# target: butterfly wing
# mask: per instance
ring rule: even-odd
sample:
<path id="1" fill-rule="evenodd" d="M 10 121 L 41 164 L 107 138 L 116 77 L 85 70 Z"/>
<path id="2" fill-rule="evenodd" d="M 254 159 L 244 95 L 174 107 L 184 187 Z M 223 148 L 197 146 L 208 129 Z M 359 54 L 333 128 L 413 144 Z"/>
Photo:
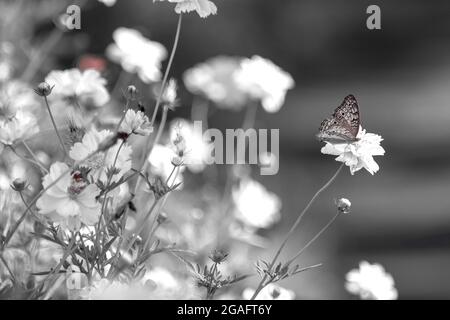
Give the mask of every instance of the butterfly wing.
<path id="1" fill-rule="evenodd" d="M 321 141 L 346 142 L 355 141 L 360 127 L 360 119 L 359 108 L 356 100 L 353 95 L 347 95 L 341 105 L 335 109 L 332 118 L 326 119 L 322 122 L 317 136 Z"/>

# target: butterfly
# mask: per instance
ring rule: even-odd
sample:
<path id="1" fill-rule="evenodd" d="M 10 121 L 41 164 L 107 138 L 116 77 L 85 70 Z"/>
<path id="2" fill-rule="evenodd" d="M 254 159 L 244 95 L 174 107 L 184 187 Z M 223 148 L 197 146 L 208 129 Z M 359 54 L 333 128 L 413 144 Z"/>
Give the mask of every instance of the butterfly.
<path id="1" fill-rule="evenodd" d="M 346 143 L 353 142 L 358 140 L 357 136 L 360 128 L 360 116 L 358 104 L 355 97 L 352 95 L 347 95 L 344 99 L 340 106 L 336 108 L 331 118 L 323 120 L 319 129 L 319 133 L 315 136 L 321 141 L 335 143 Z"/>

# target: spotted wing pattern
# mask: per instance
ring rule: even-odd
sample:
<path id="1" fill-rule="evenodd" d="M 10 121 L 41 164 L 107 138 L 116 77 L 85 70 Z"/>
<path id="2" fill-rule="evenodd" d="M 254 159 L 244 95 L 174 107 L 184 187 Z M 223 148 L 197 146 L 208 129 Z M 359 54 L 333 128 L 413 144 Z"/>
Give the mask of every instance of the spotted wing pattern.
<path id="1" fill-rule="evenodd" d="M 353 95 L 349 95 L 344 98 L 344 100 L 340 106 L 336 108 L 331 118 L 326 119 L 322 122 L 317 135 L 318 139 L 322 141 L 339 142 L 347 142 L 356 141 L 360 125 L 360 119 L 359 108 L 356 100 Z"/>

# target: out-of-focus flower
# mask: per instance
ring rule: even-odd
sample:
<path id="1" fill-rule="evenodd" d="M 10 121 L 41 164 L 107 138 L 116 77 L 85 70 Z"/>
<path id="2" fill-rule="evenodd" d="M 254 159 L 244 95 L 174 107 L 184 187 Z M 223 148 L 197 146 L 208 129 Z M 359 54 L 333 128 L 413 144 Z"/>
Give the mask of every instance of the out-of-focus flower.
<path id="1" fill-rule="evenodd" d="M 10 79 L 14 71 L 12 63 L 14 52 L 14 47 L 12 43 L 10 42 L 2 41 L 4 42 L 0 42 L 0 82 L 5 82 Z"/>
<path id="2" fill-rule="evenodd" d="M 385 270 L 380 264 L 371 264 L 363 260 L 359 265 L 359 269 L 354 269 L 348 272 L 346 276 L 346 288 L 351 294 L 359 295 L 361 299 L 384 300 L 395 300 L 399 296 L 395 286 L 393 277 L 388 273 Z"/>
<path id="3" fill-rule="evenodd" d="M 61 71 L 59 70 L 51 71 L 44 80 L 51 86 L 54 87 L 52 93 L 48 98 L 52 100 L 62 100 L 70 102 L 73 104 L 77 102 L 84 106 L 85 105 L 99 107 L 105 104 L 109 99 L 109 94 L 106 88 L 106 81 L 97 70 L 90 69 L 83 71 L 75 68 Z"/>
<path id="4" fill-rule="evenodd" d="M 286 289 L 281 287 L 274 284 L 269 284 L 260 291 L 255 300 L 293 300 L 295 297 L 295 293 L 291 290 Z M 248 288 L 243 291 L 243 298 L 246 300 L 250 300 L 256 290 Z"/>
<path id="5" fill-rule="evenodd" d="M 244 59 L 241 63 L 240 69 L 235 72 L 236 80 L 240 87 L 248 93 L 251 98 L 261 101 L 263 108 L 268 112 L 277 112 L 282 106 L 284 102 L 287 90 L 294 88 L 295 83 L 290 74 L 286 72 L 269 60 L 258 56 L 254 56 L 249 59 Z"/>
<path id="6" fill-rule="evenodd" d="M 214 16 L 217 12 L 217 7 L 212 1 L 206 0 L 166 0 L 170 2 L 176 3 L 175 10 L 176 14 L 186 13 L 196 11 L 201 18 L 205 18 L 212 14 Z M 159 1 L 166 1 L 164 0 L 154 0 L 154 2 Z"/>
<path id="7" fill-rule="evenodd" d="M 193 93 L 202 95 L 215 103 L 219 107 L 227 109 L 236 110 L 242 109 L 248 100 L 246 92 L 242 90 L 238 83 L 236 82 L 235 73 L 239 68 L 243 58 L 239 57 L 217 56 L 195 66 L 185 72 L 183 76 L 184 83 L 187 89 Z"/>
<path id="8" fill-rule="evenodd" d="M 233 189 L 232 193 L 232 197 L 236 207 L 235 216 L 245 224 L 250 227 L 257 228 L 268 228 L 281 218 L 280 210 L 281 208 L 281 201 L 277 195 L 271 192 L 267 191 L 265 187 L 258 182 L 249 178 L 242 181 L 238 187 Z"/>
<path id="9" fill-rule="evenodd" d="M 106 60 L 101 57 L 94 55 L 89 55 L 84 55 L 80 57 L 77 64 L 78 68 L 83 71 L 85 70 L 92 69 L 96 70 L 99 72 L 103 72 L 106 68 Z"/>
<path id="10" fill-rule="evenodd" d="M 63 177 L 45 192 L 38 200 L 36 204 L 40 214 L 48 215 L 54 222 L 60 222 L 63 226 L 74 230 L 80 228 L 82 223 L 86 225 L 94 225 L 98 220 L 100 214 L 101 206 L 97 201 L 96 198 L 100 191 L 95 184 L 90 184 L 79 176 L 77 172 L 70 174 L 68 171 Z M 46 188 L 60 177 L 69 168 L 66 164 L 59 162 L 55 162 L 50 168 L 49 172 L 43 179 L 43 188 Z"/>
<path id="11" fill-rule="evenodd" d="M 28 253 L 22 249 L 18 248 L 6 248 L 2 253 L 3 258 L 7 263 L 9 268 L 14 276 L 14 280 L 19 282 L 23 285 L 27 283 L 30 276 L 31 270 L 31 261 L 30 257 Z M 3 264 L 4 263 L 0 263 L 0 278 L 3 278 L 3 276 L 9 276 L 9 270 L 8 272 Z"/>
<path id="12" fill-rule="evenodd" d="M 383 139 L 381 136 L 372 133 L 368 133 L 360 127 L 356 141 L 347 143 L 336 143 L 326 142 L 326 145 L 320 150 L 324 154 L 329 154 L 338 156 L 335 160 L 345 163 L 350 169 L 351 175 L 363 168 L 373 175 L 375 173 L 379 170 L 378 164 L 374 161 L 373 156 L 385 155 L 385 151 L 380 144 Z"/>
<path id="13" fill-rule="evenodd" d="M 125 133 L 129 135 L 134 134 L 145 136 L 149 135 L 153 130 L 153 129 L 147 116 L 141 111 L 135 111 L 129 108 L 126 113 L 125 117 L 120 127 L 119 132 Z"/>
<path id="14" fill-rule="evenodd" d="M 172 121 L 170 129 L 170 136 L 172 141 L 176 141 L 177 138 L 183 140 L 183 164 L 187 166 L 190 171 L 197 173 L 203 170 L 206 166 L 211 155 L 214 145 L 207 143 L 203 137 L 202 129 L 194 127 L 194 124 L 184 119 L 176 119 Z"/>
<path id="15" fill-rule="evenodd" d="M 97 0 L 100 2 L 109 7 L 111 7 L 115 5 L 116 1 L 117 0 Z"/>
<path id="16" fill-rule="evenodd" d="M 19 110 L 11 117 L 7 118 L 0 116 L 0 142 L 6 145 L 12 145 L 17 141 L 25 139 L 33 135 L 39 131 L 36 119 L 33 114 Z"/>
<path id="17" fill-rule="evenodd" d="M 168 82 L 165 88 L 161 98 L 161 103 L 165 105 L 169 108 L 173 110 L 176 106 L 178 102 L 177 99 L 177 83 L 175 79 L 171 78 Z"/>
<path id="18" fill-rule="evenodd" d="M 148 158 L 150 165 L 150 171 L 154 174 L 160 176 L 164 181 L 168 180 L 168 185 L 177 184 L 183 182 L 183 177 L 182 173 L 186 167 L 182 166 L 179 166 L 174 170 L 173 160 L 178 158 L 178 156 L 175 152 L 174 149 L 169 146 L 158 144 L 153 147 L 153 148 Z M 181 185 L 178 189 L 183 186 Z"/>
<path id="19" fill-rule="evenodd" d="M 132 151 L 131 146 L 125 143 L 122 147 L 120 147 L 121 141 L 118 141 L 105 152 L 99 152 L 87 160 L 83 161 L 88 156 L 99 149 L 105 141 L 113 137 L 113 133 L 108 130 L 97 131 L 94 127 L 83 136 L 82 142 L 78 142 L 74 144 L 69 153 L 70 157 L 75 161 L 82 161 L 79 166 L 90 169 L 89 173 L 95 180 L 99 180 L 106 184 L 107 180 L 107 171 L 114 166 L 116 173 L 111 177 L 111 182 L 116 182 L 127 172 L 131 169 L 131 159 Z M 115 160 L 118 153 L 117 160 Z"/>
<path id="20" fill-rule="evenodd" d="M 351 204 L 350 200 L 349 200 L 345 198 L 341 198 L 337 200 L 336 204 L 339 212 L 346 214 L 350 212 Z"/>
<path id="21" fill-rule="evenodd" d="M 120 27 L 114 31 L 113 35 L 114 43 L 109 45 L 106 50 L 107 57 L 113 61 L 120 64 L 125 71 L 132 73 L 137 73 L 141 80 L 147 83 L 161 80 L 161 63 L 167 56 L 167 51 L 163 45 L 157 42 L 152 41 L 144 37 L 139 31 L 132 29 Z"/>

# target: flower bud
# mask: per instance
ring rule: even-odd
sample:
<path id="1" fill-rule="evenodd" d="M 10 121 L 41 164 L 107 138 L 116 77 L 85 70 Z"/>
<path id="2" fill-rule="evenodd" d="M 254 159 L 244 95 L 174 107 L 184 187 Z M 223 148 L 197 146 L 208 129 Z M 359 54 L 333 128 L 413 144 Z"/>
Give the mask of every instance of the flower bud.
<path id="1" fill-rule="evenodd" d="M 25 180 L 21 178 L 16 178 L 12 183 L 11 187 L 16 191 L 20 192 L 24 190 L 26 188 L 27 184 L 26 180 Z"/>
<path id="2" fill-rule="evenodd" d="M 351 203 L 348 199 L 344 198 L 341 198 L 336 201 L 336 204 L 339 212 L 342 213 L 346 214 L 350 212 L 351 204 Z"/>
<path id="3" fill-rule="evenodd" d="M 161 212 L 158 216 L 157 218 L 157 222 L 159 225 L 165 222 L 168 218 L 166 213 L 165 212 Z"/>
<path id="4" fill-rule="evenodd" d="M 34 90 L 37 95 L 45 97 L 50 95 L 52 90 L 54 86 L 52 88 L 48 83 L 44 82 L 41 82 Z"/>
<path id="5" fill-rule="evenodd" d="M 222 250 L 214 250 L 210 256 L 209 257 L 213 262 L 219 264 L 224 261 L 227 257 L 228 255 L 229 254 Z"/>
<path id="6" fill-rule="evenodd" d="M 138 93 L 138 92 L 137 88 L 133 85 L 129 85 L 127 88 L 126 94 L 126 98 L 133 101 L 136 100 Z"/>

